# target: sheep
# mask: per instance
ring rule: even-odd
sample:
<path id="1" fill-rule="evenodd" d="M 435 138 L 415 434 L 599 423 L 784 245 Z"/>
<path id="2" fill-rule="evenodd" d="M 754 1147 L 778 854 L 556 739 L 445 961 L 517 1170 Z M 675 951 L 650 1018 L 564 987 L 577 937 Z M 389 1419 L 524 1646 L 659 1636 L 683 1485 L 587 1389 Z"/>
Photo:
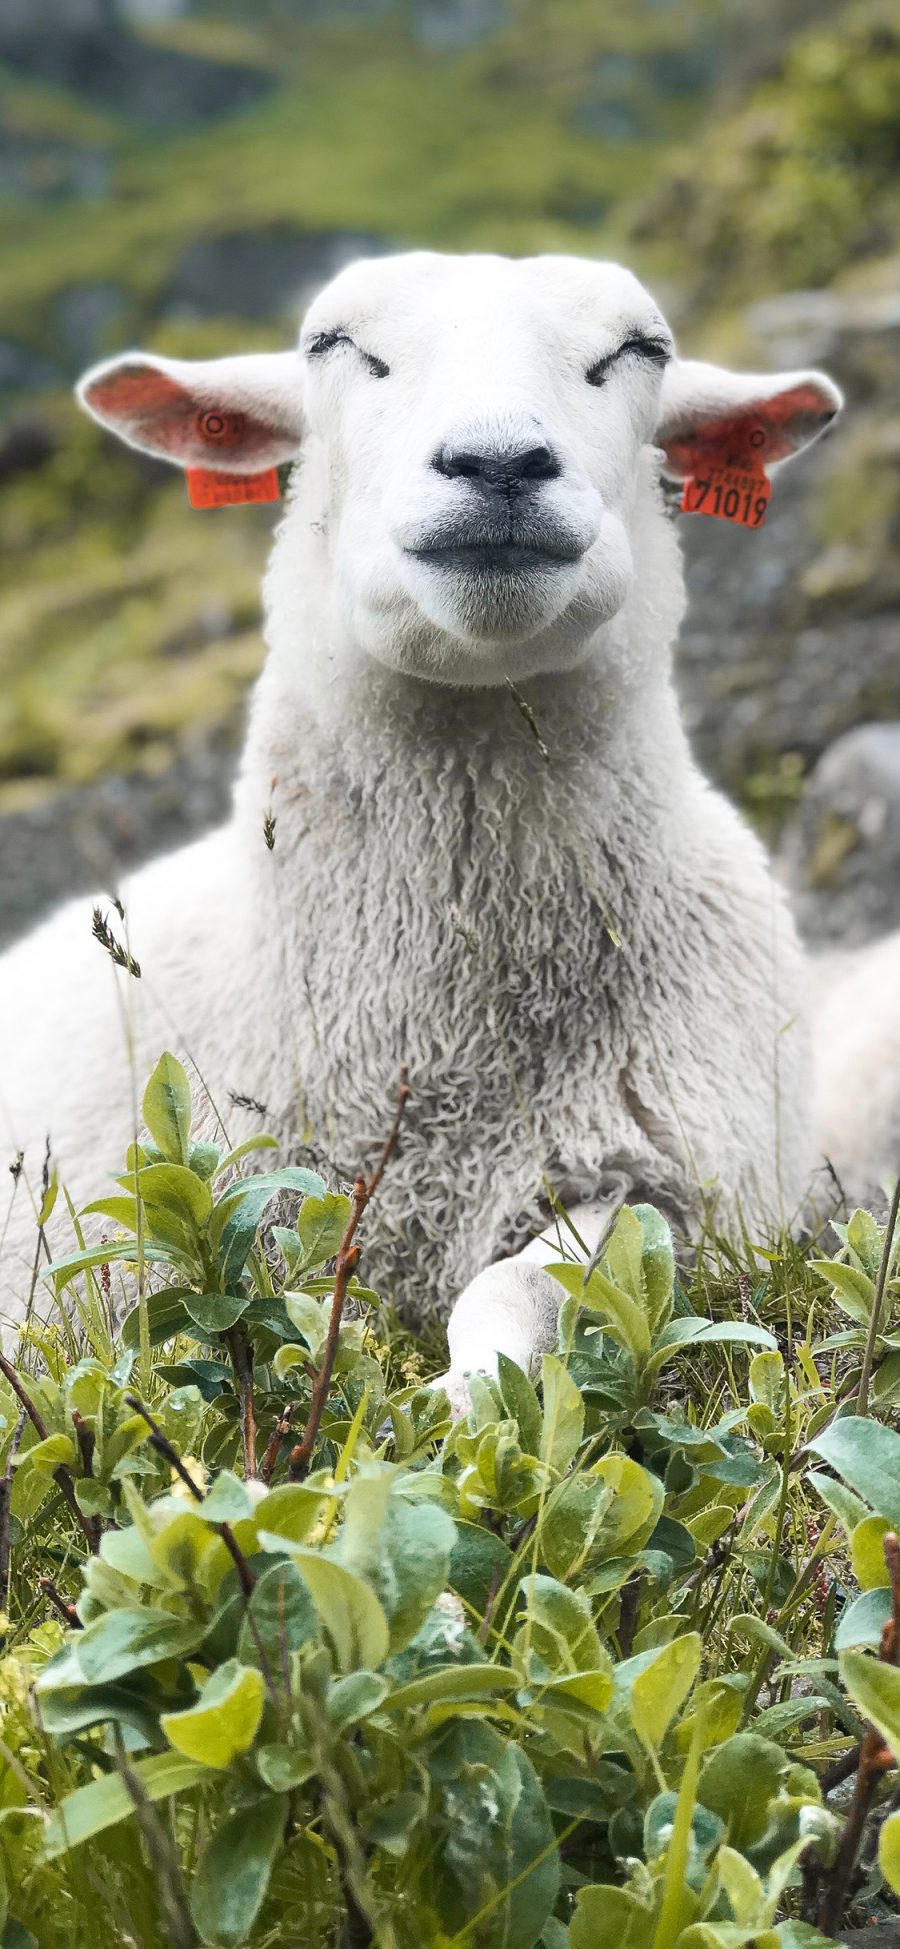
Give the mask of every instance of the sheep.
<path id="1" fill-rule="evenodd" d="M 34 1183 L 47 1131 L 75 1201 L 94 1195 L 136 1129 L 135 1084 L 167 1045 L 190 1065 L 200 1134 L 238 1136 L 264 1118 L 290 1159 L 312 1159 L 337 1184 L 377 1152 L 404 1061 L 412 1090 L 400 1150 L 380 1189 L 366 1238 L 366 1275 L 414 1324 L 449 1319 L 449 1387 L 458 1406 L 469 1374 L 505 1352 L 525 1367 L 553 1340 L 560 1287 L 543 1268 L 560 1252 L 552 1211 L 564 1206 L 587 1250 L 622 1199 L 650 1198 L 691 1231 L 711 1209 L 764 1231 L 796 1217 L 814 1167 L 802 954 L 760 844 L 692 762 L 673 689 L 670 654 L 685 599 L 678 544 L 659 486 L 759 449 L 767 469 L 787 459 L 833 420 L 841 395 L 819 372 L 746 377 L 678 357 L 661 310 L 629 271 L 607 263 L 415 253 L 355 263 L 311 304 L 295 351 L 191 363 L 131 352 L 89 371 L 79 391 L 86 409 L 131 445 L 185 467 L 248 475 L 298 458 L 264 586 L 268 659 L 258 682 L 229 824 L 135 874 L 121 891 L 140 982 L 114 969 L 91 936 L 90 902 L 73 900 L 0 961 L 5 1126 Z M 33 1253 L 33 1215 L 19 1195 L 5 1252 L 5 1304 L 20 1317 Z"/>

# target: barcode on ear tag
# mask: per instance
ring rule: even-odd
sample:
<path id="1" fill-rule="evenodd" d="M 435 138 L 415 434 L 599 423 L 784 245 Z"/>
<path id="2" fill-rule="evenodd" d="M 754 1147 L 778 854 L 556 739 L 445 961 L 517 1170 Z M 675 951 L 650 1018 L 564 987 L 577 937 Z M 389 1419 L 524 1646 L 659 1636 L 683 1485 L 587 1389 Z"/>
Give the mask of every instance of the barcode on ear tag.
<path id="1" fill-rule="evenodd" d="M 190 505 L 196 509 L 269 502 L 279 499 L 280 491 L 278 471 L 275 467 L 253 475 L 240 475 L 204 469 L 190 468 L 186 471 L 187 488 Z"/>
<path id="2" fill-rule="evenodd" d="M 771 492 L 771 482 L 763 472 L 753 473 L 707 468 L 702 476 L 688 477 L 684 483 L 681 505 L 682 512 L 716 517 L 751 528 L 759 528 L 764 520 Z"/>

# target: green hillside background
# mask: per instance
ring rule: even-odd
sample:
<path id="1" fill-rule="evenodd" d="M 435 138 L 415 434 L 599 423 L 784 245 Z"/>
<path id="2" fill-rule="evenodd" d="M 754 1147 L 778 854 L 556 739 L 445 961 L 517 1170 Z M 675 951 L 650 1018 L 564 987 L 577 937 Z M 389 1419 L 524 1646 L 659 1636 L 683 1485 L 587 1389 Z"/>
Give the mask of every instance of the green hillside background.
<path id="1" fill-rule="evenodd" d="M 887 621 L 898 592 L 900 233 L 900 10 L 889 0 L 854 6 L 714 0 L 410 0 L 393 5 L 371 0 L 196 0 L 0 0 L 0 841 L 14 921 L 65 885 L 72 868 L 52 807 L 62 805 L 64 827 L 101 780 L 132 778 L 102 815 L 120 826 L 118 855 L 139 854 L 220 808 L 246 693 L 261 658 L 257 596 L 270 516 L 261 511 L 191 514 L 179 478 L 116 447 L 74 409 L 70 383 L 90 361 L 136 342 L 170 354 L 201 355 L 290 342 L 304 297 L 351 254 L 389 248 L 560 250 L 626 259 L 661 297 L 687 351 L 758 364 L 793 363 L 819 353 L 849 388 L 852 408 L 823 458 L 809 462 L 770 539 L 708 534 L 717 523 L 684 523 L 701 620 L 683 655 L 683 683 L 700 753 L 774 833 L 817 755 L 836 733 L 868 716 L 900 717 L 900 679 Z M 794 661 L 778 632 L 814 629 L 826 640 Z M 708 636 L 716 616 L 729 642 L 714 654 Z"/>

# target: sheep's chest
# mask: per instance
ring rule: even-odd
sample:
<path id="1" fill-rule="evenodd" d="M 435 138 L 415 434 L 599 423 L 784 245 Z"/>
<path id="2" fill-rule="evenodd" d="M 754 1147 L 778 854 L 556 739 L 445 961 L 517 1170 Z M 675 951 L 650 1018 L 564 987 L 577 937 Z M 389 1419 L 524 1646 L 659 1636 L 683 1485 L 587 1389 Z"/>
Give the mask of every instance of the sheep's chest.
<path id="1" fill-rule="evenodd" d="M 296 1050 L 296 1101 L 303 1121 L 290 1123 L 292 1148 L 308 1148 L 331 1171 L 345 1178 L 374 1158 L 390 1122 L 401 1066 L 407 1066 L 412 1089 L 402 1151 L 380 1196 L 374 1267 L 398 1298 L 415 1279 L 420 1303 L 436 1272 L 428 1250 L 436 1249 L 453 1288 L 535 1210 L 546 1183 L 593 1181 L 611 1136 L 612 1105 L 631 1034 L 611 911 L 627 896 L 623 884 L 613 885 L 600 848 L 550 825 L 521 822 L 461 799 L 441 832 L 417 800 L 384 809 L 389 830 L 367 828 L 349 875 L 343 858 L 340 881 L 291 915 L 279 904 L 290 980 L 281 991 L 282 1051 Z"/>

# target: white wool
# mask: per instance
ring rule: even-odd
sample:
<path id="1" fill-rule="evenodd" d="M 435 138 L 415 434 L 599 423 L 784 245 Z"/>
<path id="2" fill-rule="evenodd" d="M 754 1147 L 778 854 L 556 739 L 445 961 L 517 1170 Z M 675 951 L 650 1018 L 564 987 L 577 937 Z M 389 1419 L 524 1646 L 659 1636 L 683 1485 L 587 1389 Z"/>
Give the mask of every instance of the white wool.
<path id="1" fill-rule="evenodd" d="M 619 348 L 630 333 L 669 339 L 657 308 L 626 271 L 571 261 L 410 257 L 353 266 L 315 302 L 296 354 L 192 368 L 132 355 L 87 377 L 89 406 L 135 443 L 197 465 L 196 408 L 231 402 L 249 444 L 208 465 L 262 466 L 302 436 L 302 453 L 265 582 L 268 659 L 256 689 L 230 824 L 134 875 L 121 890 L 141 981 L 116 971 L 91 936 L 89 899 L 74 900 L 0 960 L 0 1128 L 27 1157 L 2 1260 L 6 1311 L 21 1317 L 34 1251 L 32 1203 L 47 1133 L 76 1204 L 100 1193 L 136 1128 L 136 1093 L 164 1045 L 188 1063 L 202 1135 L 270 1127 L 288 1159 L 314 1160 L 334 1184 L 373 1162 L 390 1122 L 402 1063 L 412 1088 L 400 1147 L 365 1224 L 365 1276 L 413 1322 L 447 1315 L 471 1281 L 452 1345 L 454 1376 L 506 1344 L 522 1359 L 547 1338 L 555 1288 L 531 1258 L 498 1266 L 547 1222 L 549 1190 L 594 1222 L 622 1196 L 651 1198 L 691 1230 L 713 1203 L 721 1221 L 741 1212 L 761 1233 L 796 1218 L 814 1164 L 801 952 L 760 844 L 694 766 L 678 716 L 669 655 L 685 598 L 678 546 L 657 487 L 660 443 L 694 423 L 798 396 L 806 422 L 786 441 L 780 409 L 777 460 L 834 414 L 838 396 L 818 374 L 741 382 L 710 368 L 671 367 L 662 397 L 659 359 Z M 477 576 L 425 557 L 460 514 L 477 524 L 489 502 L 467 481 L 435 468 L 435 453 L 517 453 L 525 441 L 552 451 L 560 470 L 534 487 L 533 504 L 568 547 L 567 559 Z M 585 368 L 611 358 L 606 384 L 585 384 Z M 532 712 L 546 759 L 507 679 Z M 354 340 L 311 349 L 338 327 Z M 276 818 L 274 851 L 262 839 L 267 812 Z"/>

